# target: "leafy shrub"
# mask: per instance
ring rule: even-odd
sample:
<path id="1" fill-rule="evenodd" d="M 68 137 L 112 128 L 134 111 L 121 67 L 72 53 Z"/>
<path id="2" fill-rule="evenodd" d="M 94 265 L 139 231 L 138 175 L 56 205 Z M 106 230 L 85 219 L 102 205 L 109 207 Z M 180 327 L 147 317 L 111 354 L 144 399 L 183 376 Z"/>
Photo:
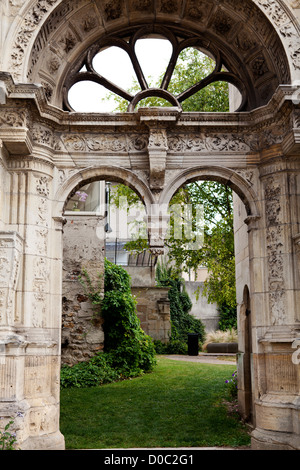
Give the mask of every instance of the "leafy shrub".
<path id="1" fill-rule="evenodd" d="M 158 340 L 154 340 L 154 344 L 155 350 L 157 354 L 181 354 L 186 355 L 188 352 L 188 348 L 187 343 L 184 342 L 179 340 L 171 339 L 166 343 L 161 342 L 163 341 Z"/>
<path id="2" fill-rule="evenodd" d="M 188 349 L 188 333 L 199 333 L 199 342 L 202 343 L 205 336 L 205 329 L 201 320 L 195 318 L 189 313 L 192 307 L 192 303 L 185 289 L 184 280 L 180 278 L 177 272 L 170 267 L 163 266 L 158 264 L 156 272 L 156 278 L 158 286 L 165 286 L 170 287 L 168 295 L 170 302 L 171 332 L 169 343 L 164 347 L 155 343 L 156 351 L 165 349 L 167 354 L 186 354 Z"/>
<path id="3" fill-rule="evenodd" d="M 93 285 L 88 274 L 85 270 L 81 279 L 87 295 L 104 320 L 103 328 L 105 336 L 104 347 L 104 352 L 98 353 L 88 361 L 79 363 L 72 366 L 63 366 L 61 370 L 61 388 L 72 387 L 91 387 L 126 378 L 133 377 L 152 370 L 156 363 L 155 356 L 155 351 L 152 339 L 141 329 L 139 320 L 136 313 L 136 301 L 130 290 L 130 276 L 123 268 L 105 260 L 104 285 L 104 297 L 102 293 L 102 284 Z"/>
<path id="4" fill-rule="evenodd" d="M 219 306 L 218 311 L 219 309 L 219 329 L 223 331 L 225 331 L 232 328 L 237 329 L 237 311 L 236 306 L 232 307 L 224 303 L 223 304 Z"/>
<path id="5" fill-rule="evenodd" d="M 107 260 L 105 260 L 105 266 L 104 287 L 105 293 L 102 305 L 102 316 L 104 320 L 104 331 L 105 337 L 104 350 L 113 356 L 114 365 L 124 373 L 135 375 L 152 370 L 155 364 L 155 351 L 152 339 L 142 329 L 136 313 L 136 300 L 131 292 L 130 283 L 130 277 L 126 271 L 120 266 L 115 265 Z"/>
<path id="6" fill-rule="evenodd" d="M 0 450 L 15 450 L 16 437 L 16 433 L 15 432 L 11 432 L 10 429 L 11 425 L 13 425 L 14 421 L 10 420 L 5 426 L 3 431 L 0 430 Z"/>
<path id="7" fill-rule="evenodd" d="M 66 388 L 75 387 L 79 388 L 96 386 L 116 381 L 122 378 L 120 371 L 116 370 L 112 364 L 112 359 L 109 354 L 100 352 L 88 361 L 78 363 L 72 366 L 63 365 L 61 369 L 61 387 Z"/>
<path id="8" fill-rule="evenodd" d="M 235 399 L 237 397 L 238 393 L 238 386 L 237 371 L 234 371 L 234 372 L 229 380 L 226 380 L 225 383 L 227 384 L 228 390 L 229 395 L 231 399 Z"/>

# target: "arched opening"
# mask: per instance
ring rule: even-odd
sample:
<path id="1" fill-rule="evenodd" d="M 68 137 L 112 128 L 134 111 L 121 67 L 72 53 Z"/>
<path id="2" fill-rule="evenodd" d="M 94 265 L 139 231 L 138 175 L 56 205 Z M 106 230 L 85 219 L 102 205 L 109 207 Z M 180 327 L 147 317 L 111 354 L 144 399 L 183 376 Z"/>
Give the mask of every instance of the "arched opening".
<path id="1" fill-rule="evenodd" d="M 90 195 L 95 194 L 95 188 L 99 187 L 99 183 L 98 179 L 100 179 L 104 185 L 102 189 L 103 200 L 105 200 L 105 195 L 114 191 L 114 182 L 110 173 L 110 180 L 108 185 L 104 183 L 108 176 L 109 171 L 99 177 L 99 173 L 96 171 L 92 178 L 93 182 L 88 183 L 83 174 L 79 177 L 81 181 L 74 186 L 74 180 L 72 184 L 73 188 L 69 193 L 68 201 L 65 205 L 65 209 L 64 216 L 67 217 L 70 224 L 71 229 L 75 229 L 78 233 L 80 224 L 75 224 L 75 219 L 81 217 L 83 221 L 84 211 L 88 217 L 91 211 L 88 210 L 92 207 L 87 204 L 92 202 L 88 200 Z M 84 331 L 85 337 L 92 345 L 92 349 L 89 353 L 85 350 L 84 354 L 81 356 L 77 353 L 75 357 L 76 361 L 75 362 L 87 360 L 88 355 L 100 350 L 103 346 L 99 340 L 101 340 L 100 336 L 95 334 L 95 328 L 93 332 L 90 326 L 90 331 Z M 101 245 L 101 241 L 89 236 L 89 230 L 95 231 L 95 225 L 91 226 L 88 224 L 81 221 L 81 230 L 83 227 L 83 235 L 84 243 L 76 242 L 77 246 L 84 249 L 83 252 L 85 257 L 84 261 L 88 263 L 88 251 L 83 247 L 91 242 L 92 245 L 96 243 Z M 104 233 L 108 223 L 113 225 L 113 221 L 108 217 L 107 206 L 106 208 L 105 216 L 100 220 L 102 233 Z M 67 233 L 66 228 L 68 224 L 65 224 L 64 229 L 68 247 L 72 254 L 74 254 L 74 245 L 71 240 L 70 232 Z M 187 178 L 186 184 L 191 184 L 193 181 L 198 184 L 198 177 L 194 174 Z M 80 300 L 86 306 L 87 300 L 82 293 L 77 293 L 77 300 Z M 113 258 L 113 262 L 120 265 L 124 265 L 122 257 Z M 83 197 L 84 200 L 79 201 L 79 208 L 76 199 L 81 198 L 83 193 L 88 194 L 88 197 Z M 128 188 L 120 178 L 118 182 L 124 189 Z M 214 179 L 220 179 L 220 173 L 219 178 L 215 171 L 214 178 L 211 176 L 210 180 L 212 183 Z M 90 320 L 92 318 L 88 316 L 88 310 L 85 308 L 84 314 L 86 315 L 86 319 Z M 177 193 L 183 187 L 182 183 L 183 179 L 178 186 Z M 95 261 L 99 265 L 104 260 L 99 258 Z M 71 315 L 71 311 L 70 309 L 66 312 L 69 316 L 69 319 L 72 320 Z M 120 194 L 128 195 L 128 191 L 122 192 L 121 189 Z M 166 308 L 166 299 L 161 299 L 164 303 L 164 309 Z M 99 204 L 93 204 L 93 207 L 99 209 Z M 77 273 L 75 270 L 75 278 L 71 281 L 75 282 Z M 146 285 L 148 292 L 152 286 Z M 154 289 L 152 289 L 151 296 L 153 296 Z M 141 286 L 139 286 L 139 294 L 141 291 Z M 164 310 L 164 316 L 165 316 L 167 310 Z M 64 299 L 65 305 L 67 304 L 66 299 Z M 152 313 L 152 322 L 153 324 L 153 310 Z M 78 290 L 78 283 L 76 283 L 76 287 Z M 153 334 L 154 330 L 148 333 Z M 206 180 L 202 174 L 202 179 Z M 79 333 L 77 330 L 77 339 Z M 77 210 L 81 208 L 81 212 Z M 69 293 L 71 289 L 67 289 Z M 163 306 L 161 302 L 159 306 Z M 221 360 L 219 364 L 223 364 Z M 67 185 L 70 189 L 70 184 Z M 99 231 L 99 224 L 97 227 Z M 145 275 L 143 278 L 145 282 Z M 74 347 L 73 349 L 73 355 L 74 353 Z"/>
<path id="2" fill-rule="evenodd" d="M 57 378 L 59 358 L 59 311 L 55 308 L 59 290 L 55 271 L 60 262 L 60 236 L 62 216 L 69 193 L 80 191 L 98 179 L 109 180 L 114 177 L 138 191 L 148 210 L 154 202 L 168 205 L 173 195 L 186 181 L 201 178 L 228 184 L 242 200 L 248 230 L 241 230 L 250 241 L 251 255 L 238 266 L 242 275 L 244 265 L 250 264 L 249 279 L 240 278 L 239 305 L 243 306 L 243 286 L 248 285 L 251 314 L 244 314 L 245 336 L 242 344 L 245 354 L 245 370 L 251 369 L 251 323 L 253 327 L 254 383 L 245 383 L 244 416 L 251 415 L 251 392 L 255 392 L 255 409 L 259 418 L 259 425 L 254 436 L 258 448 L 299 448 L 297 368 L 290 360 L 292 339 L 299 331 L 298 295 L 296 277 L 291 267 L 297 265 L 295 259 L 298 241 L 299 213 L 296 204 L 299 191 L 297 128 L 299 121 L 297 91 L 299 32 L 295 2 L 247 0 L 243 2 L 221 1 L 154 2 L 81 0 L 77 2 L 31 0 L 27 2 L 6 1 L 0 14 L 5 26 L 2 36 L 1 131 L 1 172 L 5 193 L 1 223 L 4 235 L 24 236 L 23 264 L 16 266 L 19 247 L 10 248 L 11 238 L 2 243 L 3 275 L 5 283 L 20 265 L 20 283 L 2 287 L 2 306 L 9 331 L 24 333 L 21 348 L 4 332 L 12 362 L 4 360 L 5 387 L 2 410 L 7 411 L 6 403 L 26 405 L 26 417 L 20 430 L 27 447 L 63 445 L 57 432 Z M 179 108 L 193 96 L 200 96 L 205 89 L 225 83 L 241 92 L 237 100 L 234 92 L 232 111 L 241 111 L 224 116 L 196 112 L 178 113 L 176 124 L 170 111 L 168 120 L 160 121 L 164 131 L 170 124 L 171 132 L 165 137 L 175 139 L 178 128 L 188 142 L 191 128 L 195 139 L 200 128 L 208 139 L 220 142 L 207 155 L 204 147 L 182 150 L 161 149 L 162 165 L 166 183 L 156 182 L 151 159 L 154 154 L 147 146 L 149 117 L 133 111 L 144 104 L 143 99 L 156 98 Z M 75 113 L 68 105 L 68 93 L 71 87 L 88 80 L 91 85 L 101 86 L 128 102 L 124 115 L 94 115 Z M 153 87 L 147 81 L 134 47 L 138 41 L 164 37 L 173 47 L 161 84 Z M 93 58 L 112 47 L 119 47 L 131 61 L 141 90 L 131 93 L 102 74 Z M 178 93 L 169 89 L 179 54 L 189 48 L 214 60 L 213 70 Z M 129 142 L 122 155 L 115 150 L 114 132 L 126 139 L 133 128 L 137 137 L 142 135 L 145 145 L 131 153 Z M 209 166 L 192 170 L 195 164 L 218 162 L 237 171 Z M 86 167 L 114 160 L 116 167 L 104 170 Z M 149 162 L 153 186 L 160 187 L 154 195 L 148 187 Z M 82 136 L 88 140 L 92 137 L 92 157 L 89 145 L 77 147 Z M 246 168 L 254 169 L 254 180 L 240 176 Z M 75 175 L 60 186 L 67 174 Z M 229 140 L 223 146 L 221 140 L 230 134 Z M 152 124 L 162 116 L 151 116 Z M 67 146 L 67 139 L 73 140 L 74 146 Z M 42 272 L 45 258 L 48 268 Z M 105 147 L 109 133 L 109 150 Z M 257 204 L 255 191 L 263 209 Z M 47 406 L 55 402 L 56 409 Z M 29 380 L 35 376 L 39 381 Z"/>
<path id="3" fill-rule="evenodd" d="M 159 35 L 148 35 L 144 37 L 142 30 L 126 40 L 114 39 L 109 40 L 97 48 L 93 46 L 87 54 L 84 61 L 80 63 L 80 70 L 69 77 L 67 81 L 65 96 L 65 103 L 66 109 L 84 112 L 121 111 L 132 111 L 141 106 L 178 106 L 185 111 L 224 112 L 241 110 L 246 106 L 247 96 L 245 86 L 235 74 L 227 70 L 218 50 L 206 51 L 196 38 L 187 40 L 181 42 L 167 30 Z M 230 99 L 230 95 L 239 96 L 237 100 Z M 233 102 L 237 106 L 233 110 Z"/>
<path id="4" fill-rule="evenodd" d="M 289 61 L 281 42 L 270 21 L 253 2 L 247 1 L 243 8 L 231 2 L 221 7 L 215 1 L 210 4 L 197 5 L 188 1 L 184 7 L 179 3 L 169 8 L 158 6 L 152 1 L 147 2 L 147 6 L 138 6 L 134 3 L 120 5 L 116 10 L 109 2 L 105 7 L 86 0 L 83 5 L 74 6 L 65 21 L 58 22 L 58 18 L 63 18 L 66 14 L 62 5 L 57 5 L 48 17 L 31 47 L 28 64 L 14 64 L 16 68 L 22 67 L 24 75 L 35 83 L 42 82 L 50 101 L 57 106 L 71 109 L 68 100 L 68 92 L 77 80 L 90 80 L 105 87 L 130 102 L 134 96 L 96 69 L 92 58 L 103 52 L 116 48 L 123 50 L 124 54 L 132 63 L 136 78 L 142 91 L 151 89 L 140 63 L 140 55 L 134 46 L 151 38 L 165 38 L 171 45 L 171 59 L 167 66 L 161 90 L 167 89 L 178 56 L 185 47 L 193 47 L 215 59 L 217 66 L 214 74 L 207 77 L 206 82 L 194 85 L 202 87 L 215 82 L 224 80 L 238 88 L 243 97 L 240 110 L 254 109 L 267 103 L 280 83 L 290 83 Z M 180 98 L 187 98 L 187 89 Z M 122 65 L 122 75 L 126 73 Z M 219 67 L 222 63 L 224 68 Z"/>
<path id="5" fill-rule="evenodd" d="M 215 329 L 219 329 L 220 321 L 220 306 L 223 302 L 227 317 L 222 326 L 223 330 L 234 328 L 234 315 L 236 315 L 236 304 L 238 304 L 238 313 L 240 317 L 246 304 L 245 317 L 238 321 L 239 342 L 246 366 L 239 371 L 243 376 L 242 382 L 246 386 L 246 391 L 241 399 L 242 415 L 248 420 L 252 419 L 251 402 L 252 398 L 251 385 L 251 336 L 250 293 L 241 293 L 230 303 L 229 299 L 233 299 L 232 295 L 218 297 L 224 300 L 212 301 L 213 293 L 229 290 L 241 289 L 241 283 L 240 274 L 235 273 L 235 257 L 236 253 L 239 260 L 239 273 L 243 270 L 243 278 L 248 280 L 250 275 L 249 255 L 245 255 L 241 261 L 241 252 L 248 251 L 246 217 L 258 216 L 258 208 L 251 187 L 242 176 L 230 170 L 219 167 L 202 167 L 189 172 L 185 172 L 176 179 L 170 182 L 161 198 L 161 216 L 165 216 L 167 200 L 169 209 L 177 211 L 170 235 L 170 226 L 165 232 L 168 238 L 164 245 L 168 256 L 158 257 L 159 262 L 165 263 L 166 259 L 175 265 L 177 269 L 181 269 L 180 275 L 191 285 L 190 294 L 195 294 L 198 280 L 203 290 L 203 282 L 207 280 L 207 270 L 213 280 L 206 290 L 206 296 L 209 300 L 203 308 L 202 316 L 206 329 L 210 330 L 213 323 Z M 145 231 L 141 236 L 137 232 L 134 239 L 123 240 L 123 246 L 119 245 L 118 254 L 116 250 L 117 245 L 113 239 L 114 251 L 112 255 L 112 261 L 118 264 L 126 264 L 119 254 L 124 247 L 132 258 L 146 264 L 151 247 L 151 240 Z M 211 203 L 216 209 L 218 205 L 220 210 L 215 212 L 210 207 L 206 211 L 206 233 L 216 245 L 206 243 L 204 254 L 200 257 L 203 227 L 199 219 L 195 225 L 195 200 L 199 206 Z M 131 200 L 129 205 L 133 208 L 138 199 L 124 185 L 116 196 L 123 196 L 125 200 Z M 209 252 L 215 250 L 215 261 L 222 248 L 223 265 L 214 272 L 212 266 L 216 264 L 212 258 L 208 264 Z M 218 277 L 222 271 L 226 271 L 226 283 L 222 283 Z M 240 208 L 236 209 L 233 194 L 243 208 L 241 217 Z M 242 238 L 244 242 L 238 241 L 238 248 L 235 247 L 235 237 Z M 188 190 L 190 199 L 186 199 L 187 193 L 179 195 L 181 190 Z M 193 231 L 196 226 L 196 239 L 190 236 Z M 234 227 L 234 209 L 238 220 Z M 200 296 L 195 295 L 193 299 L 196 303 Z M 232 308 L 228 319 L 228 307 Z M 201 188 L 201 184 L 206 184 L 206 189 Z M 228 210 L 227 214 L 222 213 L 222 209 Z M 211 304 L 214 304 L 214 311 L 212 314 Z M 234 285 L 238 275 L 238 285 Z M 248 409 L 246 418 L 244 408 Z M 197 191 L 202 195 L 202 199 L 198 196 Z M 231 268 L 231 277 L 227 274 Z M 143 213 L 142 221 L 147 213 Z M 193 201 L 194 208 L 190 207 Z M 137 219 L 133 216 L 135 223 Z M 226 266 L 223 259 L 227 261 Z"/>
<path id="6" fill-rule="evenodd" d="M 140 259 L 130 258 L 122 247 L 131 235 L 127 222 L 128 217 L 126 208 L 120 207 L 116 214 L 111 206 L 111 199 L 116 183 L 121 181 L 128 184 L 124 177 L 130 178 L 130 172 L 124 174 L 115 172 L 112 167 L 105 170 L 93 169 L 89 178 L 88 173 L 77 175 L 77 185 L 74 180 L 66 185 L 66 199 L 63 205 L 64 228 L 63 233 L 62 326 L 62 364 L 72 365 L 89 359 L 98 352 L 103 350 L 105 341 L 102 318 L 95 312 L 88 296 L 85 284 L 87 279 L 99 292 L 100 297 L 104 295 L 104 279 L 105 259 L 117 265 L 122 265 L 133 278 L 133 282 L 140 274 L 132 272 L 131 266 L 140 265 Z M 152 280 L 153 268 L 155 261 L 151 255 L 146 260 L 143 256 L 143 275 L 149 278 L 149 288 L 153 284 Z M 133 182 L 131 190 L 140 203 L 139 208 L 142 219 L 145 212 L 145 199 L 148 203 L 145 191 L 142 200 L 135 191 L 141 192 L 141 187 L 136 190 Z M 138 222 L 136 212 L 134 221 Z"/>
<path id="7" fill-rule="evenodd" d="M 215 181 L 224 186 L 232 189 L 233 225 L 234 250 L 236 303 L 237 335 L 238 347 L 237 364 L 239 413 L 242 419 L 253 425 L 255 421 L 253 399 L 253 375 L 252 352 L 252 331 L 251 308 L 251 292 L 249 287 L 253 276 L 250 254 L 253 248 L 253 239 L 249 237 L 249 220 L 258 220 L 260 211 L 250 184 L 240 175 L 234 172 L 232 173 L 226 169 L 214 167 L 208 167 L 185 172 L 179 176 L 177 181 L 172 181 L 162 196 L 161 200 L 170 202 L 175 194 L 183 187 L 193 182 L 206 181 Z M 213 285 L 216 291 L 221 288 L 221 283 Z M 221 350 L 218 345 L 217 351 Z"/>

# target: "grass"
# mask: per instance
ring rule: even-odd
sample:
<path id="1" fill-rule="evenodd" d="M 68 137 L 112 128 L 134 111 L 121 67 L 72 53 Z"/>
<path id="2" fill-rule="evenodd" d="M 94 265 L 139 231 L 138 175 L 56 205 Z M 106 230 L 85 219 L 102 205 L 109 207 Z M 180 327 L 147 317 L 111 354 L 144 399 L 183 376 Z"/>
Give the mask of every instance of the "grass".
<path id="1" fill-rule="evenodd" d="M 64 389 L 61 393 L 61 430 L 64 435 L 67 449 L 94 449 L 156 447 L 202 447 L 225 446 L 236 447 L 250 445 L 250 439 L 247 430 L 235 416 L 230 416 L 224 401 L 228 397 L 225 380 L 230 377 L 236 365 L 216 365 L 172 360 L 158 355 L 158 363 L 154 372 L 134 379 L 86 389 Z"/>

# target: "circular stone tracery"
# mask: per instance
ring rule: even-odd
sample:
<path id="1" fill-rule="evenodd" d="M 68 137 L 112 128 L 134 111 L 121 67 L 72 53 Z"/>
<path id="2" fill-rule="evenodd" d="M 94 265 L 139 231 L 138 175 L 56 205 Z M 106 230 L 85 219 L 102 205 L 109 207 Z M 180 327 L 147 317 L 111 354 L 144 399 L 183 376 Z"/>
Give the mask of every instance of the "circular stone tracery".
<path id="1" fill-rule="evenodd" d="M 215 82 L 224 81 L 233 84 L 239 91 L 242 97 L 241 104 L 238 110 L 245 110 L 247 103 L 251 103 L 254 90 L 250 87 L 245 85 L 236 72 L 232 71 L 224 71 L 224 67 L 228 67 L 224 59 L 224 55 L 218 48 L 211 45 L 206 39 L 199 36 L 192 36 L 182 39 L 182 33 L 177 33 L 162 27 L 143 27 L 135 31 L 130 35 L 125 38 L 113 36 L 106 37 L 91 46 L 89 50 L 84 54 L 74 66 L 70 72 L 65 82 L 64 91 L 64 107 L 72 112 L 73 110 L 68 101 L 68 92 L 74 84 L 83 81 L 92 81 L 103 86 L 108 90 L 118 95 L 129 102 L 127 110 L 133 112 L 139 101 L 147 97 L 159 97 L 167 101 L 174 106 L 181 107 L 181 103 L 205 87 Z M 177 96 L 171 94 L 168 89 L 179 54 L 185 49 L 193 47 L 196 49 L 208 51 L 209 55 L 214 57 L 215 61 L 215 67 L 212 73 L 192 86 L 188 88 Z M 105 69 L 103 75 L 99 74 L 94 68 L 93 61 L 96 55 L 102 50 L 114 46 L 122 49 L 128 54 L 140 86 L 142 90 L 133 95 L 105 78 Z M 148 84 L 135 52 L 135 46 L 137 41 L 142 38 L 153 37 L 165 38 L 171 43 L 173 51 L 159 88 L 151 88 Z"/>
<path id="2" fill-rule="evenodd" d="M 290 83 L 289 65 L 283 46 L 272 25 L 257 6 L 252 1 L 234 2 L 230 0 L 214 1 L 200 0 L 185 0 L 172 2 L 161 0 L 157 3 L 152 0 L 124 0 L 96 1 L 82 0 L 77 2 L 64 1 L 51 13 L 41 29 L 33 45 L 27 77 L 30 81 L 43 83 L 49 101 L 56 106 L 68 108 L 66 97 L 67 91 L 73 81 L 78 78 L 79 67 L 87 58 L 88 54 L 119 41 L 130 49 L 131 45 L 130 41 L 145 28 L 144 38 L 153 34 L 165 37 L 172 42 L 175 55 L 185 41 L 190 41 L 192 46 L 212 53 L 216 61 L 216 69 L 213 76 L 206 80 L 225 80 L 235 85 L 240 91 L 243 97 L 242 109 L 247 111 L 268 103 L 279 84 Z M 221 73 L 218 67 L 222 63 L 228 72 L 226 76 L 216 75 Z M 89 69 L 91 79 L 99 83 L 99 76 L 95 75 L 93 70 Z M 168 73 L 160 88 L 164 95 Z M 147 84 L 139 81 L 143 92 L 148 89 Z M 177 96 L 172 99 L 182 102 L 183 96 Z M 207 82 L 194 85 L 202 88 Z M 175 49 L 171 38 L 176 38 Z M 129 104 L 134 97 L 127 96 Z M 110 91 L 114 86 L 109 84 Z"/>

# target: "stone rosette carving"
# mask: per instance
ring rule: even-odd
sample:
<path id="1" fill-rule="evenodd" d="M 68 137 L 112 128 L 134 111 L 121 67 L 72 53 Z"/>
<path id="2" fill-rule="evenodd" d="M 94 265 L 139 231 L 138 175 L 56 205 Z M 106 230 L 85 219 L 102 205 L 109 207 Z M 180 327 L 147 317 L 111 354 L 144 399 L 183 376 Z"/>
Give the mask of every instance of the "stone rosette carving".
<path id="1" fill-rule="evenodd" d="M 12 128 L 21 127 L 25 126 L 26 122 L 26 114 L 24 110 L 9 109 L 5 109 L 0 112 L 0 127 L 10 127 Z"/>

